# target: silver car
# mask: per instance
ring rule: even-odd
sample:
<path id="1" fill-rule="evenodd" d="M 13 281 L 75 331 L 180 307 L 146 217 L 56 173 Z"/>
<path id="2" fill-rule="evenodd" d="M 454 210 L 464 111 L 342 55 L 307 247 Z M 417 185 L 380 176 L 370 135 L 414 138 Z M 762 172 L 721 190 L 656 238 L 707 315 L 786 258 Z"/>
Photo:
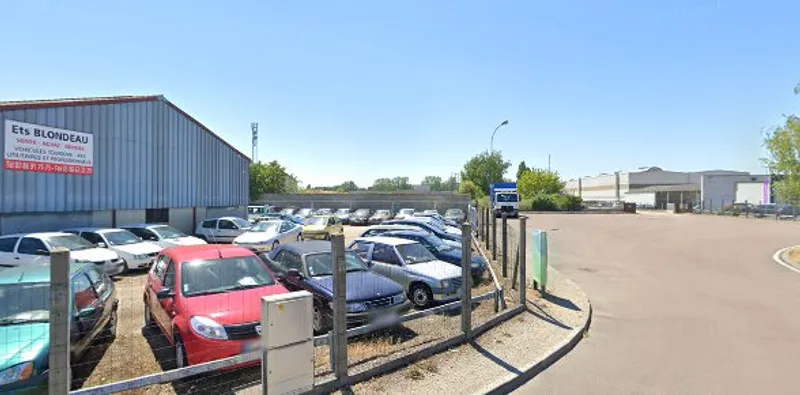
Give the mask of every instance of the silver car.
<path id="1" fill-rule="evenodd" d="M 377 236 L 379 237 L 358 238 L 348 247 L 366 260 L 372 271 L 389 278 L 404 286 L 411 302 L 419 309 L 426 308 L 435 302 L 448 302 L 460 299 L 463 290 L 461 284 L 461 267 L 439 260 L 419 242 L 405 239 Z"/>
<path id="2" fill-rule="evenodd" d="M 239 245 L 259 252 L 272 250 L 282 243 L 291 243 L 302 239 L 302 226 L 291 221 L 279 220 L 270 220 L 260 222 L 249 229 L 244 233 L 234 239 L 233 244 Z"/>

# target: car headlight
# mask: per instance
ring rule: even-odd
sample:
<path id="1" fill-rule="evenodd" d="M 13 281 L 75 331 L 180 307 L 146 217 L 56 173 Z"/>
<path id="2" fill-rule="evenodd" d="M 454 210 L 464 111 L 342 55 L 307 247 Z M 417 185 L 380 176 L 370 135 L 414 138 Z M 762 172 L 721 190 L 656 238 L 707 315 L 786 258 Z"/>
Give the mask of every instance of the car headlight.
<path id="1" fill-rule="evenodd" d="M 393 297 L 393 304 L 398 304 L 403 303 L 405 302 L 407 298 L 405 292 L 401 292 Z"/>
<path id="2" fill-rule="evenodd" d="M 33 362 L 27 362 L 15 365 L 0 372 L 0 385 L 4 385 L 21 381 L 29 379 L 33 376 L 34 368 Z"/>
<path id="3" fill-rule="evenodd" d="M 448 280 L 441 280 L 440 283 L 441 288 L 449 288 L 450 284 L 450 281 Z"/>
<path id="4" fill-rule="evenodd" d="M 348 303 L 346 308 L 348 313 L 353 313 L 362 312 L 366 310 L 366 307 L 364 303 Z"/>
<path id="5" fill-rule="evenodd" d="M 227 340 L 227 335 L 225 329 L 218 323 L 211 318 L 200 316 L 195 316 L 190 319 L 191 328 L 199 335 L 208 339 L 223 340 Z"/>

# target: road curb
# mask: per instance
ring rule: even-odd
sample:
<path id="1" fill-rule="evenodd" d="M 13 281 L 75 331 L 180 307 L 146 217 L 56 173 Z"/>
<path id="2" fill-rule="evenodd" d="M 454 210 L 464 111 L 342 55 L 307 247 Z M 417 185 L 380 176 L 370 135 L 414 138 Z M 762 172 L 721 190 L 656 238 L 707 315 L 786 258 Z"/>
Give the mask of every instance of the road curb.
<path id="1" fill-rule="evenodd" d="M 796 273 L 800 274 L 800 270 L 792 265 L 784 261 L 781 257 L 785 252 L 791 249 L 796 248 L 800 248 L 800 244 L 795 246 L 792 246 L 783 248 L 775 252 L 772 257 L 775 262 L 784 267 Z"/>
<path id="2" fill-rule="evenodd" d="M 565 277 L 565 280 L 577 287 L 586 298 L 586 302 L 588 306 L 588 313 L 582 324 L 577 328 L 572 330 L 567 338 L 552 348 L 545 357 L 538 361 L 531 364 L 523 370 L 521 374 L 516 375 L 512 378 L 501 383 L 495 383 L 475 393 L 490 394 L 508 394 L 523 384 L 529 381 L 556 362 L 572 350 L 584 337 L 590 328 L 593 314 L 593 309 L 591 301 L 588 297 L 576 283 Z"/>

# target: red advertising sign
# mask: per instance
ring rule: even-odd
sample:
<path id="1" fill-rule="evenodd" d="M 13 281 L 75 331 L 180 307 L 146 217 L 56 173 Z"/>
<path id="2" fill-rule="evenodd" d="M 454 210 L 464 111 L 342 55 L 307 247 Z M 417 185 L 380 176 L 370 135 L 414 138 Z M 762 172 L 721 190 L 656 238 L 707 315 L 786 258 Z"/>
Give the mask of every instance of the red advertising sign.
<path id="1" fill-rule="evenodd" d="M 4 155 L 3 167 L 7 170 L 18 171 L 53 173 L 76 175 L 93 175 L 93 134 L 79 132 L 10 120 L 5 121 Z"/>

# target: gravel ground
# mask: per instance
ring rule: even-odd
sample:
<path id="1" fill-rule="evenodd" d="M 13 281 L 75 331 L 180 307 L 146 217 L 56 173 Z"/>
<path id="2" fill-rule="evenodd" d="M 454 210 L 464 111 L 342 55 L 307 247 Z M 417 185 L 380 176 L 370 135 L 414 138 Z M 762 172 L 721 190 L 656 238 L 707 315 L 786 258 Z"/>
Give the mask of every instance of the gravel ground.
<path id="1" fill-rule="evenodd" d="M 79 362 L 75 374 L 75 386 L 85 388 L 124 380 L 164 371 L 173 363 L 173 351 L 158 329 L 143 329 L 143 310 L 142 295 L 146 279 L 146 273 L 141 272 L 119 277 L 116 281 L 119 302 L 119 324 L 117 338 L 112 344 L 96 347 Z M 394 329 L 354 339 L 349 347 L 349 362 L 353 371 L 370 368 L 382 362 L 384 357 L 396 358 L 457 333 L 460 329 L 460 319 L 458 315 L 437 315 L 414 321 Z M 212 392 L 222 394 L 235 392 L 260 381 L 260 371 L 257 367 L 228 372 L 217 372 L 189 379 L 183 382 L 158 385 L 127 392 L 131 394 L 159 394 Z M 315 363 L 317 380 L 323 380 L 330 374 L 329 357 L 327 345 L 316 348 Z M 484 302 L 473 311 L 473 319 L 476 325 L 489 319 L 493 314 L 491 303 Z M 366 227 L 346 227 L 345 235 L 347 242 L 358 236 Z M 491 282 L 485 281 L 475 288 L 473 294 L 479 294 L 492 290 Z"/>

